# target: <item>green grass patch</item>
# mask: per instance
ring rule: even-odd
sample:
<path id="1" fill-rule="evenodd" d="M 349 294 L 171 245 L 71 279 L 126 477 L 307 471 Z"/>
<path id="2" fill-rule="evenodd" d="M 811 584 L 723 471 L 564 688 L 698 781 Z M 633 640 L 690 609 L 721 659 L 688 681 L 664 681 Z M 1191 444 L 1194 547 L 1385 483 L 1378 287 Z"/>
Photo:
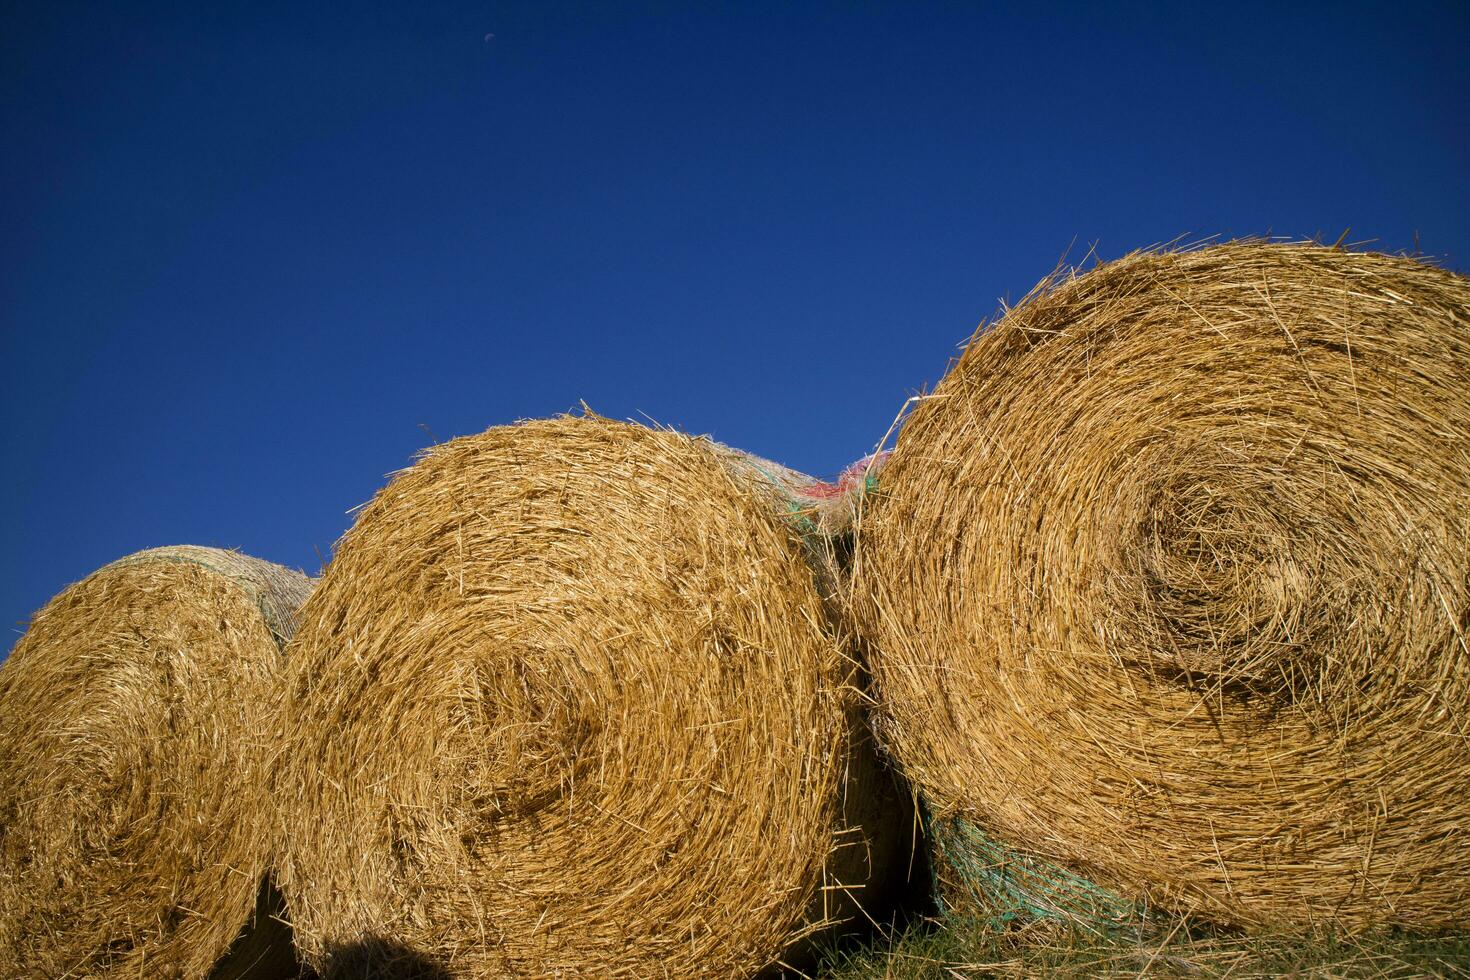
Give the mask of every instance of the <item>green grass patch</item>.
<path id="1" fill-rule="evenodd" d="M 1224 978 L 1288 977 L 1315 978 L 1470 978 L 1470 934 L 1416 936 L 1393 932 L 1358 936 L 1329 933 L 1310 935 L 1229 935 L 1181 923 L 1143 933 L 1098 935 L 1048 924 L 998 930 L 983 922 L 926 920 L 901 931 L 881 934 L 862 947 L 830 950 L 816 974 L 822 980 L 956 980 L 985 977 L 1119 977 L 1162 976 Z"/>

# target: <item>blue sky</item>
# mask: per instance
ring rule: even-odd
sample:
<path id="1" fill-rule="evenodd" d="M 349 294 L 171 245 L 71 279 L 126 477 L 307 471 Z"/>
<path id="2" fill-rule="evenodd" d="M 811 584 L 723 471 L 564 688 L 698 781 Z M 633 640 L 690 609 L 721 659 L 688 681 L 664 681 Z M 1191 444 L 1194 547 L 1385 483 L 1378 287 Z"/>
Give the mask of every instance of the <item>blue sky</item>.
<path id="1" fill-rule="evenodd" d="M 1470 272 L 1470 8 L 1462 4 L 1011 5 L 827 4 L 5 4 L 0 19 L 0 436 L 8 478 L 0 482 L 0 616 L 9 649 L 27 617 L 65 584 L 134 549 L 180 542 L 226 546 L 315 572 L 358 506 L 429 442 L 577 407 L 678 425 L 825 476 L 873 447 L 908 394 L 937 380 L 958 346 L 1003 297 L 1018 298 L 1065 254 L 1110 257 L 1169 239 L 1270 234 L 1370 241 L 1390 251 L 1417 248 Z"/>

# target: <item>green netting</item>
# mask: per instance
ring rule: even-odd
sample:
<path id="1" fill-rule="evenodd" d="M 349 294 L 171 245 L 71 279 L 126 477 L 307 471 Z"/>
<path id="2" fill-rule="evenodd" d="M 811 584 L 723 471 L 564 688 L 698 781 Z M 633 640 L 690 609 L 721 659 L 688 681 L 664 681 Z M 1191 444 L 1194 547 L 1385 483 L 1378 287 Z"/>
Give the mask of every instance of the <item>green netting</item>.
<path id="1" fill-rule="evenodd" d="M 935 852 L 936 893 L 942 914 L 951 915 L 963 911 L 964 899 L 983 915 L 988 916 L 993 927 L 1002 928 L 1014 921 L 1030 919 L 1055 920 L 1104 933 L 1137 922 L 1145 916 L 1143 907 L 1055 863 L 1016 850 L 995 840 L 972 822 L 958 815 L 935 819 L 927 806 L 921 806 L 921 816 Z M 961 892 L 960 902 L 948 897 L 939 885 L 940 861 L 954 874 L 947 876 Z"/>
<path id="2" fill-rule="evenodd" d="M 803 537 L 814 538 L 821 538 L 821 528 L 810 518 L 811 506 L 796 495 L 792 488 L 791 480 L 780 477 L 771 471 L 775 465 L 765 461 L 757 461 L 757 457 L 748 457 L 747 464 L 761 474 L 771 485 L 779 490 L 788 514 L 797 530 Z"/>

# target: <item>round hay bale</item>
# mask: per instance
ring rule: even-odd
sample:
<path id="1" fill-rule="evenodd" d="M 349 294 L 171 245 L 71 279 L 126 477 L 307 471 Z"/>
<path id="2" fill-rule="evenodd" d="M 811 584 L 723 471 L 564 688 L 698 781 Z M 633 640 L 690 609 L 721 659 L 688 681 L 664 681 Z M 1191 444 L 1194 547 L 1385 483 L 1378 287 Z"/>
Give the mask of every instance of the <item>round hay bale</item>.
<path id="1" fill-rule="evenodd" d="M 853 601 L 870 642 L 884 738 L 942 823 L 961 819 L 978 855 L 1018 848 L 1024 867 L 978 867 L 991 876 L 1056 868 L 1112 895 L 1243 924 L 1464 926 L 1470 919 L 1470 329 L 1470 280 L 1408 259 L 1301 245 L 1232 244 L 1183 253 L 1134 255 L 1084 274 L 1052 279 L 974 339 L 943 382 L 912 414 L 861 520 Z"/>
<path id="2" fill-rule="evenodd" d="M 312 583 L 305 575 L 242 555 L 210 548 L 172 547 L 141 552 L 105 567 L 63 591 L 37 614 L 0 671 L 0 976 L 201 978 L 246 975 L 257 977 L 292 975 L 289 935 L 268 914 L 256 915 L 258 897 L 267 905 L 268 822 L 240 803 L 256 797 L 268 757 L 269 702 L 280 679 L 281 649 Z"/>
<path id="3" fill-rule="evenodd" d="M 707 441 L 592 417 L 528 422 L 440 444 L 383 489 L 344 538 L 304 614 L 290 658 L 291 698 L 276 793 L 285 798 L 281 879 L 303 960 L 329 977 L 420 969 L 434 976 L 744 976 L 803 953 L 804 941 L 869 906 L 900 829 L 891 825 L 901 806 L 862 735 L 853 665 L 825 623 L 823 601 L 799 539 L 777 517 L 773 494 Z"/>

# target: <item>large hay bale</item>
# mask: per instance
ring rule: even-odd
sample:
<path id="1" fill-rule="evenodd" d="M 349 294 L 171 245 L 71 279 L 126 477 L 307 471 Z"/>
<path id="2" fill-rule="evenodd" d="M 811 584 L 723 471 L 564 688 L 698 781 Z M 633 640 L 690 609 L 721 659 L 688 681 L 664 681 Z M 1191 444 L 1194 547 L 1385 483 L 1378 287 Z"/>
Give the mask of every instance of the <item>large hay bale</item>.
<path id="1" fill-rule="evenodd" d="M 289 937 L 268 916 L 255 914 L 266 870 L 269 823 L 241 803 L 254 798 L 268 759 L 265 735 L 282 663 L 281 649 L 312 583 L 305 575 L 241 555 L 209 548 L 173 547 L 141 552 L 105 567 L 62 592 L 38 613 L 0 671 L 0 976 L 203 978 L 219 965 L 217 976 L 285 976 L 291 963 Z"/>
<path id="2" fill-rule="evenodd" d="M 1470 281 L 1412 260 L 1302 245 L 1233 244 L 1177 254 L 1142 254 L 1045 284 L 972 342 L 952 371 L 912 414 L 861 520 L 854 599 L 870 641 L 885 737 L 943 825 L 957 818 L 970 836 L 969 859 L 1003 891 L 1038 876 L 1067 891 L 1069 875 L 1098 894 L 1064 899 L 1104 910 L 1114 896 L 1239 923 L 1463 925 L 1470 921 Z M 1044 887 L 1017 902 L 1048 902 Z"/>
<path id="3" fill-rule="evenodd" d="M 804 939 L 853 914 L 889 861 L 896 804 L 861 732 L 853 666 L 824 620 L 823 602 L 797 536 L 776 517 L 775 484 L 762 484 L 707 441 L 595 418 L 565 418 L 494 429 L 436 446 L 377 495 L 345 537 L 304 614 L 290 657 L 291 691 L 277 792 L 284 801 L 282 884 L 304 960 L 329 976 L 393 975 L 410 967 L 435 976 L 743 976 L 800 953 Z"/>

